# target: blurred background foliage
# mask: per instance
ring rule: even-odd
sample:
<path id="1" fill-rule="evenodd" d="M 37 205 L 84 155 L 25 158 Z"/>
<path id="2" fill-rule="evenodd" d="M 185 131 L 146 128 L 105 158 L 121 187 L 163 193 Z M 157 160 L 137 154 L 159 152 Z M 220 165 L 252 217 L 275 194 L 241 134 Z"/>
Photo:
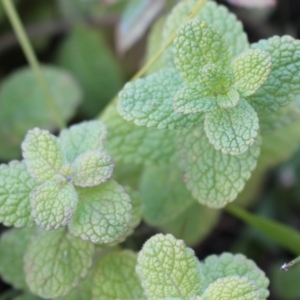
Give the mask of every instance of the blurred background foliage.
<path id="1" fill-rule="evenodd" d="M 39 60 L 45 65 L 46 78 L 65 120 L 69 124 L 96 117 L 129 79 L 156 50 L 146 48 L 147 39 L 155 40 L 157 32 L 161 31 L 162 19 L 159 20 L 151 31 L 152 26 L 159 17 L 163 18 L 178 0 L 14 0 Z M 300 290 L 298 282 L 300 273 L 300 266 L 295 267 L 286 273 L 278 270 L 282 262 L 291 260 L 294 254 L 278 245 L 271 239 L 257 230 L 246 225 L 226 212 L 211 210 L 195 203 L 183 184 L 178 184 L 181 173 L 173 170 L 169 176 L 168 166 L 151 166 L 144 168 L 122 164 L 117 166 L 115 177 L 122 183 L 139 189 L 143 200 L 144 208 L 144 221 L 125 243 L 126 247 L 138 250 L 144 241 L 157 231 L 168 232 L 186 240 L 187 244 L 193 246 L 200 260 L 212 253 L 218 254 L 225 251 L 240 252 L 255 260 L 271 280 L 271 299 L 290 300 L 300 299 Z M 261 162 L 243 191 L 234 203 L 247 208 L 257 215 L 278 221 L 300 231 L 300 125 L 299 120 L 281 129 L 281 133 L 269 135 L 263 146 Z M 2 162 L 21 157 L 19 147 L 26 131 L 33 126 L 39 126 L 57 132 L 57 128 L 34 80 L 28 72 L 27 62 L 14 34 L 0 2 L 0 158 Z M 243 23 L 251 43 L 275 35 L 288 34 L 300 39 L 300 2 L 291 0 L 265 1 L 224 1 L 219 2 L 229 7 Z M 151 215 L 151 206 L 157 206 L 163 214 Z M 0 282 L 1 293 L 9 289 L 8 283 Z M 168 208 L 170 194 L 178 206 L 171 205 L 172 211 Z M 299 109 L 299 98 L 292 109 Z M 164 210 L 169 212 L 168 219 L 164 218 Z M 280 150 L 283 145 L 289 150 Z M 0 299 L 9 299 L 3 294 Z M 2 225 L 1 232 L 6 229 Z"/>

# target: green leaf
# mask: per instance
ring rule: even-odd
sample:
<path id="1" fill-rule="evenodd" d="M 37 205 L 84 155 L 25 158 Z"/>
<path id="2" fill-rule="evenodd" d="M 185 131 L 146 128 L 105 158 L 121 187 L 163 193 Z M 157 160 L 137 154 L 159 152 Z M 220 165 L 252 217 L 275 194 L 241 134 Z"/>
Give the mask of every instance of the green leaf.
<path id="1" fill-rule="evenodd" d="M 108 180 L 112 176 L 114 168 L 114 164 L 110 155 L 103 151 L 96 150 L 92 151 L 89 151 L 79 156 L 74 162 L 72 166 L 73 180 L 74 185 L 82 187 L 89 187 L 98 185 Z"/>
<path id="2" fill-rule="evenodd" d="M 197 126 L 198 119 L 197 115 L 188 115 L 188 116 L 175 112 L 173 108 L 173 97 L 182 84 L 182 80 L 176 69 L 165 69 L 154 74 L 142 79 L 139 79 L 133 82 L 127 83 L 119 95 L 118 110 L 121 116 L 128 121 L 134 122 L 137 126 L 155 127 L 161 129 L 165 128 L 172 129 L 185 127 L 189 128 Z"/>
<path id="3" fill-rule="evenodd" d="M 299 83 L 300 79 L 300 74 L 298 71 L 300 67 L 300 41 L 296 40 L 289 36 L 280 37 L 276 36 L 266 40 L 262 40 L 257 43 L 250 46 L 255 49 L 261 49 L 266 51 L 271 55 L 272 61 L 272 69 L 268 78 L 262 86 L 258 89 L 256 93 L 251 96 L 247 99 L 257 112 L 270 113 L 279 109 L 279 108 L 288 104 L 300 93 L 300 87 Z"/>
<path id="4" fill-rule="evenodd" d="M 110 244 L 120 241 L 126 234 L 132 220 L 132 207 L 130 197 L 125 192 L 123 188 L 114 181 L 111 180 L 98 186 L 90 188 L 76 188 L 79 196 L 79 202 L 76 210 L 69 224 L 69 231 L 74 235 L 84 240 L 87 240 L 99 244 Z"/>
<path id="5" fill-rule="evenodd" d="M 241 99 L 236 107 L 229 109 L 221 109 L 221 108 L 205 113 L 205 132 L 208 138 L 209 142 L 213 145 L 215 149 L 220 151 L 225 154 L 235 155 L 239 155 L 247 151 L 254 142 L 258 134 L 259 124 L 257 114 L 248 102 Z"/>
<path id="6" fill-rule="evenodd" d="M 200 82 L 194 82 L 189 84 L 188 84 L 181 88 L 174 96 L 174 110 L 179 113 L 188 114 L 193 113 L 191 114 L 209 111 L 216 109 L 217 105 L 216 99 L 210 92 L 207 86 Z"/>
<path id="7" fill-rule="evenodd" d="M 43 299 L 30 293 L 25 293 L 21 295 L 20 295 L 17 297 L 13 298 L 13 300 L 39 300 Z"/>
<path id="8" fill-rule="evenodd" d="M 104 142 L 107 137 L 107 130 L 105 124 L 99 120 L 92 120 L 79 123 L 61 131 L 59 138 L 59 142 L 63 150 L 65 156 L 68 162 L 71 163 L 80 155 L 88 151 L 97 150 L 102 150 L 104 146 Z"/>
<path id="9" fill-rule="evenodd" d="M 219 107 L 227 109 L 227 108 L 231 108 L 236 107 L 240 99 L 240 96 L 238 92 L 234 89 L 230 89 L 224 94 L 219 94 L 217 97 L 217 102 Z"/>
<path id="10" fill-rule="evenodd" d="M 176 238 L 184 240 L 186 244 L 191 246 L 199 243 L 205 239 L 219 220 L 220 212 L 219 210 L 211 209 L 202 205 L 198 203 L 194 203 L 186 209 L 181 213 L 174 218 L 169 221 L 160 225 L 159 227 L 163 232 L 173 234 Z"/>
<path id="11" fill-rule="evenodd" d="M 79 82 L 83 90 L 83 102 L 79 111 L 90 117 L 96 116 L 99 112 L 114 96 L 122 87 L 122 76 L 120 68 L 111 50 L 108 46 L 103 33 L 99 29 L 88 26 L 81 25 L 73 27 L 70 33 L 62 43 L 57 56 L 58 64 L 69 70 Z M 69 5 L 74 6 L 74 1 L 71 1 Z M 74 21 L 73 17 L 71 20 Z"/>
<path id="12" fill-rule="evenodd" d="M 58 174 L 64 162 L 63 152 L 55 136 L 49 133 L 48 131 L 37 128 L 34 128 L 27 133 L 22 145 L 23 156 L 24 156 L 28 171 L 33 178 L 40 182 L 52 179 Z"/>
<path id="13" fill-rule="evenodd" d="M 202 291 L 200 287 L 201 280 L 198 268 L 198 261 L 192 249 L 186 247 L 183 241 L 177 240 L 171 235 L 167 235 L 157 234 L 146 242 L 138 255 L 138 260 L 136 270 L 137 273 L 140 278 L 145 293 L 149 300 L 153 300 L 161 298 L 166 298 L 177 297 L 181 299 L 200 295 Z"/>
<path id="14" fill-rule="evenodd" d="M 269 282 L 263 271 L 261 271 L 253 261 L 248 259 L 242 254 L 238 254 L 234 255 L 230 253 L 224 253 L 219 256 L 215 255 L 208 256 L 203 263 L 200 263 L 200 272 L 202 275 L 202 279 L 203 279 L 201 283 L 204 290 L 209 287 L 210 284 L 214 282 L 218 279 L 236 275 L 242 277 L 246 277 L 250 281 L 254 283 L 259 291 L 260 299 L 266 299 L 270 293 L 267 289 Z"/>
<path id="15" fill-rule="evenodd" d="M 256 216 L 240 208 L 231 205 L 226 207 L 226 210 L 231 214 L 245 222 L 255 228 L 259 230 L 271 238 L 279 244 L 297 255 L 300 255 L 300 236 L 299 232 L 285 225 L 262 217 Z"/>
<path id="16" fill-rule="evenodd" d="M 1 164 L 0 167 L 0 222 L 7 226 L 24 227 L 30 227 L 34 225 L 34 223 L 30 215 L 31 214 L 30 199 L 30 194 L 31 190 L 35 188 L 38 184 L 32 178 L 29 174 L 26 168 L 24 161 L 20 162 L 16 161 L 12 161 L 7 165 Z"/>
<path id="17" fill-rule="evenodd" d="M 244 96 L 249 96 L 255 93 L 258 88 L 265 82 L 269 75 L 271 70 L 272 64 L 272 60 L 270 55 L 265 51 L 258 49 L 255 49 L 247 51 L 234 60 L 233 65 L 235 84 L 236 89 Z"/>
<path id="18" fill-rule="evenodd" d="M 0 273 L 3 280 L 8 283 L 13 285 L 17 289 L 22 289 L 27 290 L 27 285 L 25 279 L 25 275 L 23 269 L 23 258 L 28 244 L 34 232 L 34 229 L 21 228 L 23 229 L 12 229 L 7 231 L 2 234 L 0 242 Z"/>
<path id="19" fill-rule="evenodd" d="M 205 22 L 214 28 L 222 37 L 225 41 L 229 50 L 231 58 L 235 57 L 246 50 L 249 46 L 248 41 L 241 22 L 237 19 L 235 15 L 222 5 L 219 5 L 213 1 L 208 1 L 195 17 L 197 19 Z M 196 0 L 189 0 L 180 3 L 174 7 L 174 8 L 167 18 L 163 34 L 164 40 L 167 40 L 177 29 L 184 20 L 196 3 Z M 172 47 L 169 47 L 165 54 L 165 58 L 167 61 L 169 66 L 174 66 L 173 62 Z"/>
<path id="20" fill-rule="evenodd" d="M 138 226 L 142 219 L 142 212 L 143 208 L 142 205 L 142 201 L 140 193 L 134 190 L 129 186 L 124 186 L 125 192 L 130 196 L 132 207 L 132 220 L 130 225 L 130 229 L 131 233 L 132 233 L 134 229 Z"/>
<path id="21" fill-rule="evenodd" d="M 99 260 L 98 264 L 97 264 L 94 276 L 93 293 L 91 300 L 99 300 L 97 299 L 106 300 L 125 299 L 140 300 L 145 299 L 143 291 L 138 278 L 135 272 L 136 258 L 136 254 L 128 250 L 124 250 L 122 251 L 115 251 L 108 254 Z"/>
<path id="22" fill-rule="evenodd" d="M 175 145 L 175 132 L 172 130 L 151 128 L 139 127 L 121 118 L 117 111 L 116 106 L 113 105 L 107 109 L 102 119 L 106 124 L 108 128 L 109 136 L 107 141 L 106 148 L 113 157 L 114 161 L 132 164 L 152 164 L 169 163 L 174 157 L 176 152 Z"/>
<path id="23" fill-rule="evenodd" d="M 35 75 L 28 67 L 17 71 L 5 79 L 2 83 L 0 94 L 0 137 L 2 142 L 0 149 L 0 156 L 5 159 L 9 160 L 20 156 L 20 145 L 27 131 L 34 127 L 38 127 L 50 130 L 57 128 L 56 122 L 50 110 L 43 90 L 37 82 Z M 69 120 L 73 115 L 81 99 L 81 92 L 77 84 L 69 74 L 61 69 L 47 66 L 49 67 L 42 67 L 42 70 L 52 95 L 60 113 L 65 121 Z"/>
<path id="24" fill-rule="evenodd" d="M 199 80 L 200 78 L 201 69 L 208 64 L 216 64 L 221 67 L 226 67 L 230 61 L 230 54 L 227 46 L 221 35 L 206 23 L 202 21 L 198 21 L 196 18 L 185 23 L 177 33 L 177 35 L 174 41 L 174 55 L 176 67 L 182 76 L 187 82 L 191 82 Z"/>
<path id="25" fill-rule="evenodd" d="M 245 183 L 249 178 L 257 163 L 257 158 L 259 155 L 260 137 L 249 149 L 249 150 L 241 155 L 226 155 L 214 149 L 210 144 L 203 129 L 199 128 L 178 134 L 178 146 L 180 167 L 184 173 L 184 181 L 194 197 L 201 203 L 213 208 L 221 208 L 226 204 L 234 200 L 245 185 Z"/>
<path id="26" fill-rule="evenodd" d="M 147 223 L 155 226 L 163 224 L 175 218 L 177 221 L 177 216 L 184 212 L 189 207 L 194 203 L 196 203 L 189 191 L 186 188 L 182 180 L 182 176 L 181 172 L 174 162 L 170 165 L 154 166 L 150 166 L 145 169 L 141 177 L 140 186 L 141 197 L 143 202 L 143 217 Z"/>
<path id="27" fill-rule="evenodd" d="M 77 206 L 78 200 L 78 196 L 74 188 L 73 184 L 67 182 L 63 183 L 59 183 L 52 181 L 48 181 L 33 190 L 30 196 L 31 198 L 31 206 L 32 210 L 31 214 L 37 226 L 45 230 L 56 230 L 68 224 Z"/>
<path id="28" fill-rule="evenodd" d="M 54 298 L 66 295 L 71 291 L 71 289 L 77 286 L 81 278 L 85 277 L 91 265 L 94 248 L 93 244 L 84 241 L 69 234 L 64 230 L 45 232 L 41 231 L 39 235 L 34 239 L 30 243 L 25 256 L 25 268 L 26 280 L 32 292 L 44 298 Z"/>
<path id="29" fill-rule="evenodd" d="M 205 291 L 205 292 L 202 296 L 202 300 L 220 300 L 218 299 L 227 300 L 254 300 L 267 299 L 264 297 L 263 299 L 260 295 L 256 285 L 251 281 L 244 277 L 234 276 L 228 276 L 230 277 L 221 278 L 212 283 Z"/>

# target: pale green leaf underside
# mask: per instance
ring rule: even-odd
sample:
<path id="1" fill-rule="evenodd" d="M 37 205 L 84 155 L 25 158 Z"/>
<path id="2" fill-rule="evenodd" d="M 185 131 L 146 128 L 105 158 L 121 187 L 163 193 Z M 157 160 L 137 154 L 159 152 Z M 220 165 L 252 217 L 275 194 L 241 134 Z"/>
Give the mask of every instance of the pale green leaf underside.
<path id="1" fill-rule="evenodd" d="M 136 260 L 136 254 L 128 250 L 121 251 L 115 251 L 107 255 L 100 259 L 96 267 L 94 278 L 92 295 L 93 295 L 91 300 L 113 300 L 120 299 L 141 300 L 146 299 L 143 293 L 143 291 L 138 278 L 135 272 Z"/>
<path id="2" fill-rule="evenodd" d="M 70 164 L 80 155 L 88 151 L 95 150 L 99 150 L 103 149 L 104 143 L 107 136 L 107 130 L 105 124 L 99 120 L 94 120 L 90 121 L 87 121 L 74 125 L 67 129 L 63 129 L 60 134 L 59 139 L 59 143 L 61 144 L 65 157 Z"/>
<path id="3" fill-rule="evenodd" d="M 63 229 L 58 231 L 42 232 L 31 241 L 27 250 L 25 257 L 25 271 L 27 284 L 33 293 L 45 298 L 54 298 L 66 295 L 80 282 L 81 278 L 85 277 L 91 265 L 94 248 L 92 244 L 75 237 L 69 234 Z"/>
<path id="4" fill-rule="evenodd" d="M 76 158 L 76 159 L 72 165 L 73 181 L 74 185 L 82 187 L 90 187 L 98 185 L 108 180 L 112 176 L 114 168 L 114 164 L 110 155 L 103 151 L 97 150 L 88 151 Z"/>
<path id="5" fill-rule="evenodd" d="M 140 190 L 143 203 L 143 216 L 146 222 L 152 225 L 157 226 L 165 223 L 175 218 L 177 221 L 177 216 L 183 212 L 194 203 L 198 203 L 193 198 L 189 191 L 186 188 L 182 180 L 182 176 L 181 172 L 174 162 L 170 165 L 154 166 L 150 166 L 145 169 L 141 177 L 140 186 Z"/>
<path id="6" fill-rule="evenodd" d="M 149 300 L 156 300 L 160 298 L 170 298 L 181 297 L 189 298 L 201 294 L 200 284 L 201 280 L 198 270 L 198 261 L 192 249 L 186 247 L 182 240 L 177 240 L 171 235 L 167 235 L 157 234 L 146 242 L 138 255 L 138 261 L 136 271 L 141 281 L 145 293 Z"/>
<path id="7" fill-rule="evenodd" d="M 254 283 L 250 281 L 245 277 L 233 276 L 228 276 L 230 277 L 221 278 L 212 283 L 205 291 L 201 298 L 204 300 L 221 300 L 219 299 L 226 300 L 256 300 L 267 299 L 265 298 L 261 298 L 257 289 L 257 287 Z"/>
<path id="8" fill-rule="evenodd" d="M 29 67 L 15 71 L 12 75 L 7 77 L 1 82 L 0 99 L 0 140 L 2 141 L 0 151 L 0 157 L 9 160 L 20 156 L 20 145 L 27 131 L 34 127 L 38 127 L 50 130 L 57 128 L 57 123 L 50 110 L 43 90 L 37 82 L 35 74 Z M 50 66 L 42 66 L 42 71 L 54 101 L 63 119 L 67 121 L 72 117 L 81 99 L 81 91 L 75 80 L 69 73 L 62 69 Z"/>
<path id="9" fill-rule="evenodd" d="M 74 235 L 84 240 L 87 240 L 99 244 L 108 244 L 120 241 L 126 234 L 132 220 L 132 207 L 130 197 L 125 192 L 123 188 L 114 181 L 111 180 L 98 186 L 89 188 L 76 188 L 79 196 L 79 202 L 76 210 L 69 224 L 69 231 Z"/>
<path id="10" fill-rule="evenodd" d="M 78 201 L 78 197 L 74 186 L 70 183 L 65 182 L 60 184 L 54 181 L 48 181 L 33 190 L 30 196 L 31 198 L 31 206 L 32 210 L 31 215 L 35 222 L 37 226 L 45 230 L 56 230 L 64 226 L 68 223 L 72 216 L 76 208 Z"/>
<path id="11" fill-rule="evenodd" d="M 228 48 L 221 35 L 212 28 L 207 23 L 194 19 L 185 23 L 177 33 L 177 35 L 174 41 L 174 56 L 176 67 L 182 76 L 187 82 L 199 81 L 201 69 L 208 64 L 216 64 L 221 67 L 229 65 L 230 60 Z"/>
<path id="12" fill-rule="evenodd" d="M 199 128 L 183 132 L 178 134 L 178 146 L 179 160 L 181 168 L 184 173 L 184 176 L 187 187 L 198 201 L 203 204 L 213 208 L 219 208 L 234 200 L 245 185 L 256 165 L 260 150 L 260 138 L 258 138 L 254 144 L 246 152 L 241 155 L 227 155 L 215 150 L 208 140 L 203 129 Z"/>
<path id="13" fill-rule="evenodd" d="M 171 220 L 159 226 L 159 227 L 163 232 L 173 234 L 176 238 L 184 240 L 186 244 L 191 246 L 200 243 L 211 231 L 218 221 L 220 214 L 220 210 L 212 209 L 195 202 L 190 206 L 183 212 Z"/>
<path id="14" fill-rule="evenodd" d="M 267 78 L 270 73 L 272 65 L 272 60 L 270 55 L 265 51 L 258 49 L 254 49 L 248 51 L 244 53 L 234 60 L 233 65 L 235 85 L 236 89 L 244 96 L 248 96 L 252 94 L 265 82 Z"/>
<path id="15" fill-rule="evenodd" d="M 60 146 L 57 141 L 56 137 L 48 132 L 48 131 L 37 128 L 31 130 L 26 134 L 25 139 L 22 144 L 23 155 L 27 164 L 27 168 L 32 177 L 36 179 L 37 181 L 42 182 L 46 180 L 53 179 L 55 175 L 59 173 L 59 171 L 63 164 L 64 160 L 63 153 Z"/>
<path id="16" fill-rule="evenodd" d="M 238 155 L 247 151 L 254 142 L 258 134 L 259 125 L 259 121 L 256 113 L 246 100 L 240 100 L 236 107 L 229 109 L 223 109 L 219 108 L 213 111 L 206 113 L 204 122 L 205 132 L 208 138 L 209 142 L 213 145 L 215 149 L 220 151 L 225 154 Z"/>
<path id="17" fill-rule="evenodd" d="M 132 164 L 144 164 L 169 163 L 176 153 L 175 146 L 175 132 L 172 130 L 151 128 L 139 127 L 132 123 L 125 121 L 117 112 L 116 106 L 112 105 L 104 112 L 103 120 L 107 125 L 109 134 L 106 147 L 109 152 L 113 157 L 115 161 Z"/>
<path id="18" fill-rule="evenodd" d="M 193 115 L 185 115 L 175 112 L 173 108 L 173 98 L 178 89 L 182 86 L 182 80 L 176 69 L 165 69 L 154 74 L 142 79 L 139 79 L 134 82 L 127 83 L 119 95 L 118 110 L 121 116 L 127 120 L 133 122 L 137 125 L 141 126 L 154 127 L 161 129 L 166 128 L 170 129 L 183 128 L 189 128 L 197 126 L 198 122 L 197 116 Z"/>
<path id="19" fill-rule="evenodd" d="M 212 1 L 208 1 L 195 17 L 199 20 L 204 21 L 214 28 L 224 39 L 229 49 L 231 58 L 235 57 L 246 50 L 249 46 L 249 44 L 241 22 L 236 17 L 232 12 L 231 14 L 227 8 Z M 167 40 L 184 20 L 191 10 L 195 5 L 197 0 L 189 0 L 180 3 L 175 7 L 169 15 L 166 21 L 163 34 L 164 40 Z M 167 61 L 169 66 L 174 66 L 173 62 L 172 47 L 169 47 L 164 56 L 165 60 Z"/>
<path id="20" fill-rule="evenodd" d="M 16 161 L 11 161 L 8 165 L 4 165 L 4 164 L 0 166 L 0 222 L 7 226 L 24 227 L 30 227 L 34 225 L 34 223 L 30 215 L 31 214 L 30 199 L 30 193 L 32 189 L 36 187 L 37 183 L 35 181 L 29 174 L 26 168 L 24 161 L 20 162 Z"/>
<path id="21" fill-rule="evenodd" d="M 205 112 L 215 109 L 217 107 L 216 98 L 212 96 L 206 85 L 200 82 L 194 82 L 184 85 L 174 96 L 174 100 L 173 107 L 176 112 L 185 114 Z"/>
<path id="22" fill-rule="evenodd" d="M 29 242 L 34 232 L 33 229 L 22 228 L 20 229 L 12 229 L 7 231 L 1 236 L 0 243 L 0 273 L 3 280 L 8 283 L 12 285 L 17 289 L 27 289 L 27 285 L 25 279 L 25 275 L 23 269 L 23 260 L 26 249 Z"/>
<path id="23" fill-rule="evenodd" d="M 269 281 L 263 272 L 257 266 L 252 260 L 248 259 L 242 254 L 238 254 L 234 255 L 230 253 L 224 253 L 220 256 L 214 255 L 208 256 L 203 263 L 200 264 L 200 268 L 202 276 L 202 280 L 201 285 L 204 290 L 212 283 L 216 281 L 217 279 L 235 275 L 245 277 L 256 285 L 259 291 L 260 299 L 265 299 L 268 297 L 269 293 L 268 289 Z"/>
<path id="24" fill-rule="evenodd" d="M 300 67 L 300 41 L 296 40 L 289 36 L 280 37 L 276 36 L 266 40 L 262 40 L 257 43 L 250 46 L 255 49 L 261 49 L 268 52 L 271 56 L 272 60 L 272 69 L 268 78 L 262 86 L 258 89 L 256 93 L 250 96 L 247 100 L 249 100 L 251 104 L 257 112 L 268 113 L 278 110 L 279 108 L 288 104 L 300 93 L 300 75 L 299 71 Z"/>

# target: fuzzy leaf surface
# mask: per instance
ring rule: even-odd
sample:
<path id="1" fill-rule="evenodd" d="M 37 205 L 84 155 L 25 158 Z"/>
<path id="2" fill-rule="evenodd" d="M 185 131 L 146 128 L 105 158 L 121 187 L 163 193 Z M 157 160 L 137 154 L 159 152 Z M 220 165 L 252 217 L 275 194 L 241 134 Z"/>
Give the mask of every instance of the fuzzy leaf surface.
<path id="1" fill-rule="evenodd" d="M 269 75 L 272 67 L 272 60 L 270 55 L 265 51 L 258 49 L 254 49 L 248 51 L 244 53 L 234 60 L 233 65 L 234 72 L 235 86 L 238 90 L 244 96 L 248 96 L 252 94 L 265 82 Z"/>
<path id="2" fill-rule="evenodd" d="M 25 271 L 27 283 L 33 293 L 45 298 L 54 298 L 66 295 L 76 286 L 83 277 L 85 277 L 92 262 L 92 258 L 94 250 L 94 245 L 68 234 L 66 230 L 62 229 L 63 230 L 46 232 L 41 231 L 39 235 L 32 240 L 27 250 L 25 257 Z"/>
<path id="3" fill-rule="evenodd" d="M 138 260 L 136 270 L 137 273 L 140 278 L 145 293 L 149 300 L 153 300 L 161 298 L 190 298 L 201 294 L 200 284 L 201 280 L 198 270 L 198 261 L 192 249 L 186 247 L 182 240 L 177 240 L 171 235 L 167 235 L 157 234 L 146 242 L 138 255 Z"/>
<path id="4" fill-rule="evenodd" d="M 230 253 L 224 253 L 219 256 L 215 255 L 208 256 L 203 263 L 200 264 L 200 268 L 202 276 L 202 280 L 201 285 L 204 290 L 209 287 L 209 285 L 217 280 L 217 279 L 236 275 L 246 278 L 254 283 L 258 287 L 260 299 L 265 299 L 268 297 L 269 293 L 268 289 L 269 281 L 265 275 L 252 260 L 248 259 L 242 254 L 238 254 L 234 255 Z"/>
<path id="5" fill-rule="evenodd" d="M 117 242 L 125 236 L 132 220 L 132 207 L 130 197 L 125 192 L 123 188 L 114 181 L 111 180 L 98 186 L 89 188 L 76 188 L 79 196 L 79 202 L 76 210 L 69 224 L 69 231 L 74 235 L 84 240 L 87 240 L 99 244 L 108 244 Z"/>
<path id="6" fill-rule="evenodd" d="M 215 150 L 208 140 L 203 129 L 199 127 L 196 129 L 182 132 L 178 134 L 178 149 L 180 166 L 184 174 L 184 180 L 188 188 L 192 194 L 199 202 L 212 208 L 219 208 L 234 200 L 245 185 L 257 163 L 257 158 L 260 152 L 260 138 L 250 147 L 248 151 L 240 155 L 227 155 Z"/>
<path id="7" fill-rule="evenodd" d="M 135 271 L 136 261 L 136 254 L 128 250 L 124 250 L 122 251 L 115 251 L 108 254 L 99 260 L 95 270 L 92 296 L 92 300 L 109 300 L 122 299 L 141 300 L 146 299 Z"/>
<path id="8" fill-rule="evenodd" d="M 13 285 L 17 289 L 22 289 L 27 290 L 27 285 L 25 279 L 25 275 L 23 269 L 24 262 L 23 261 L 27 246 L 35 230 L 26 228 L 22 228 L 20 229 L 11 229 L 2 234 L 0 241 L 0 273 L 3 280 L 8 283 Z"/>
<path id="9" fill-rule="evenodd" d="M 60 184 L 54 181 L 48 181 L 33 190 L 30 196 L 31 198 L 31 206 L 32 210 L 31 214 L 37 226 L 45 230 L 56 230 L 66 225 L 70 220 L 76 208 L 78 201 L 78 197 L 75 189 L 73 184 L 67 182 Z"/>
<path id="10" fill-rule="evenodd" d="M 125 192 L 130 196 L 132 207 L 132 220 L 130 226 L 131 232 L 133 232 L 134 228 L 138 226 L 142 219 L 142 213 L 143 209 L 141 196 L 139 192 L 134 190 L 134 189 L 129 186 L 124 186 Z"/>
<path id="11" fill-rule="evenodd" d="M 176 67 L 184 79 L 188 82 L 196 81 L 199 79 L 201 70 L 206 64 L 217 64 L 222 67 L 227 66 L 230 60 L 229 55 L 229 51 L 227 46 L 221 35 L 217 32 L 205 22 L 194 19 L 185 23 L 177 33 L 177 35 L 174 41 L 174 55 Z"/>
<path id="12" fill-rule="evenodd" d="M 134 81 L 126 84 L 124 88 L 119 95 L 118 110 L 121 116 L 128 121 L 134 122 L 137 126 L 155 127 L 161 129 L 165 128 L 172 129 L 185 127 L 189 128 L 197 126 L 198 122 L 197 116 L 193 115 L 185 115 L 175 112 L 173 108 L 173 97 L 182 84 L 182 80 L 176 69 L 164 69 L 145 78 Z"/>
<path id="13" fill-rule="evenodd" d="M 236 107 L 229 109 L 222 109 L 220 108 L 205 114 L 205 120 L 204 124 L 205 128 L 205 132 L 208 138 L 209 142 L 213 145 L 215 149 L 220 151 L 225 154 L 236 155 L 242 154 L 249 149 L 249 148 L 254 142 L 258 134 L 259 125 L 259 121 L 256 113 L 249 103 L 245 100 L 241 100 Z"/>
<path id="14" fill-rule="evenodd" d="M 261 298 L 257 290 L 257 286 L 246 278 L 237 276 L 230 276 L 219 279 L 209 285 L 202 297 L 203 300 L 220 300 L 218 299 L 227 300 L 254 300 L 267 299 L 265 298 Z"/>
<path id="15" fill-rule="evenodd" d="M 126 121 L 118 114 L 116 106 L 112 106 L 107 109 L 102 119 L 107 125 L 109 134 L 106 147 L 109 152 L 113 157 L 115 161 L 132 164 L 152 164 L 169 163 L 175 155 L 176 151 L 175 144 L 175 132 L 172 130 L 151 128 L 139 127 L 132 123 Z"/>
<path id="16" fill-rule="evenodd" d="M 11 161 L 8 165 L 2 164 L 0 168 L 0 222 L 7 226 L 24 227 L 30 227 L 34 225 L 34 223 L 31 217 L 30 196 L 31 190 L 35 188 L 37 184 L 27 171 L 26 166 L 24 161 Z"/>
<path id="17" fill-rule="evenodd" d="M 272 59 L 272 69 L 268 78 L 262 86 L 258 89 L 256 93 L 252 95 L 247 99 L 257 112 L 266 113 L 270 113 L 279 109 L 279 108 L 288 104 L 300 93 L 300 87 L 299 83 L 300 79 L 300 74 L 298 71 L 300 67 L 300 41 L 296 40 L 289 36 L 280 37 L 276 36 L 266 40 L 262 40 L 251 46 L 254 49 L 260 49 L 269 53 Z"/>
<path id="18" fill-rule="evenodd" d="M 104 146 L 104 142 L 107 136 L 107 130 L 105 124 L 99 120 L 92 120 L 79 123 L 61 131 L 59 138 L 59 142 L 61 145 L 65 156 L 68 162 L 71 163 L 79 156 L 87 151 L 98 150 L 102 150 Z"/>
<path id="19" fill-rule="evenodd" d="M 72 166 L 73 180 L 74 185 L 82 187 L 89 187 L 98 185 L 108 180 L 112 176 L 114 168 L 114 164 L 112 159 L 110 155 L 103 151 L 93 150 L 94 151 L 89 151 L 79 156 L 74 162 Z"/>
<path id="20" fill-rule="evenodd" d="M 23 155 L 27 164 L 27 168 L 32 177 L 41 182 L 51 179 L 58 173 L 64 162 L 63 152 L 55 136 L 49 133 L 48 131 L 37 128 L 28 131 L 22 145 Z"/>

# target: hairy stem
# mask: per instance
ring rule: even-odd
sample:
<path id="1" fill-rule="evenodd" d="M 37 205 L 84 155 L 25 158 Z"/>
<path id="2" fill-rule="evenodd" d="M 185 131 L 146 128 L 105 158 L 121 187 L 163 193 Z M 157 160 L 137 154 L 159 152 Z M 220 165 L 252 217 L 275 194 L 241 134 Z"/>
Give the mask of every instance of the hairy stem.
<path id="1" fill-rule="evenodd" d="M 56 105 L 49 87 L 44 76 L 39 63 L 34 52 L 20 19 L 13 4 L 10 0 L 2 0 L 3 5 L 13 27 L 25 55 L 31 68 L 34 73 L 47 101 L 48 106 L 51 112 L 53 117 L 60 129 L 64 128 L 65 124 L 63 119 Z"/>

